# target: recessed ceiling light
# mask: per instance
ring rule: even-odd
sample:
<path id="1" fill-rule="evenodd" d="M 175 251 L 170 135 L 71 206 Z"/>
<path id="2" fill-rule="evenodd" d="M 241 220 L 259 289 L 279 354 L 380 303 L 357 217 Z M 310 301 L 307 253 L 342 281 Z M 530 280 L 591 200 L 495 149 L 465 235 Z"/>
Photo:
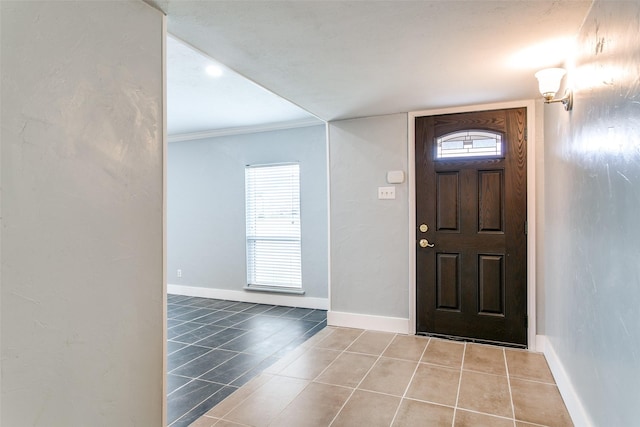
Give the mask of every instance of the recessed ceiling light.
<path id="1" fill-rule="evenodd" d="M 209 76 L 214 77 L 220 77 L 223 73 L 223 71 L 221 67 L 214 65 L 210 65 L 206 67 L 206 72 Z"/>

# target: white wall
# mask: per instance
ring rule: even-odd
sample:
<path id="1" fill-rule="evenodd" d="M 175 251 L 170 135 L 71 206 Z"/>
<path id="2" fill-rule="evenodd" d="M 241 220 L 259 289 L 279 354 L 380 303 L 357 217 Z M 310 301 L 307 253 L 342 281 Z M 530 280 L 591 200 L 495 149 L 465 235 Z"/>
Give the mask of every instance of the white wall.
<path id="1" fill-rule="evenodd" d="M 326 133 L 324 125 L 283 130 L 244 134 L 170 143 L 168 158 L 168 280 L 170 284 L 200 288 L 199 294 L 258 301 L 258 293 L 242 291 L 246 283 L 245 166 L 251 164 L 299 162 L 301 187 L 302 281 L 305 296 L 286 301 L 281 296 L 270 302 L 288 304 L 303 304 L 300 299 L 321 298 L 326 300 L 328 292 L 327 204 Z M 206 289 L 232 291 L 232 293 L 207 292 Z M 182 269 L 182 278 L 177 277 L 177 269 Z"/>
<path id="2" fill-rule="evenodd" d="M 546 105 L 545 124 L 546 223 L 545 240 L 545 333 L 548 339 L 547 354 L 566 380 L 565 398 L 572 397 L 569 407 L 577 425 L 614 426 L 638 425 L 638 409 L 640 402 L 640 232 L 638 220 L 640 205 L 640 83 L 637 76 L 640 65 L 640 2 L 596 1 L 582 28 L 568 76 L 575 89 L 574 110 L 567 114 L 559 105 Z"/>
<path id="3" fill-rule="evenodd" d="M 2 109 L 1 114 L 2 228 L 1 233 L 2 425 L 9 427 L 34 426 L 160 426 L 162 422 L 163 381 L 162 134 L 162 14 L 141 2 L 1 2 Z"/>
<path id="4" fill-rule="evenodd" d="M 390 186 L 386 181 L 386 171 L 401 170 L 407 173 L 407 114 L 390 115 L 332 122 L 329 127 L 330 149 L 330 209 L 331 257 L 331 310 L 336 312 L 409 319 L 408 268 L 408 203 L 407 182 L 396 185 L 396 200 L 377 200 L 377 190 L 379 186 Z"/>

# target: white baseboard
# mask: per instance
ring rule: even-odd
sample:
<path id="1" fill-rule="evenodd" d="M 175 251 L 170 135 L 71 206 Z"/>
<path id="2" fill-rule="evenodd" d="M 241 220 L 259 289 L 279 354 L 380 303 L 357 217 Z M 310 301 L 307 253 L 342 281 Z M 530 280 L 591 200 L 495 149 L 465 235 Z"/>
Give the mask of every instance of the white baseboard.
<path id="1" fill-rule="evenodd" d="M 533 348 L 530 347 L 530 350 L 533 351 L 537 352 L 544 353 L 546 341 L 546 336 L 542 335 L 536 335 L 535 338 L 535 347 Z"/>
<path id="2" fill-rule="evenodd" d="M 536 336 L 541 342 L 541 346 L 538 350 L 542 350 L 544 354 L 562 397 L 575 426 L 580 427 L 591 427 L 594 425 L 591 421 L 582 404 L 579 397 L 574 388 L 566 372 L 562 363 L 555 352 L 549 340 L 543 335 Z"/>
<path id="3" fill-rule="evenodd" d="M 264 293 L 260 292 L 228 290 L 191 286 L 167 284 L 167 294 L 173 294 L 189 296 L 220 299 L 235 301 L 295 307 L 328 310 L 328 298 L 307 297 L 302 295 L 291 295 Z"/>
<path id="4" fill-rule="evenodd" d="M 332 311 L 327 312 L 327 325 L 334 326 L 363 329 L 404 334 L 409 334 L 409 319 L 358 314 Z"/>

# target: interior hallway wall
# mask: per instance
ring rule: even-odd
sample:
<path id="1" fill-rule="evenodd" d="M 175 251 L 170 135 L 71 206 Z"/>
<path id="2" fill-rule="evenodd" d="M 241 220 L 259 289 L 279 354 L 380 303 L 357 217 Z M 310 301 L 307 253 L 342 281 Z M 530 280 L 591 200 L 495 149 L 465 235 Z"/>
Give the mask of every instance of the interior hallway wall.
<path id="1" fill-rule="evenodd" d="M 407 182 L 395 185 L 396 196 L 395 200 L 378 200 L 378 186 L 390 186 L 386 180 L 387 171 L 401 170 L 407 173 L 407 114 L 390 115 L 332 122 L 329 126 L 330 157 L 331 306 L 331 311 L 408 319 L 409 314 L 408 263 L 408 195 Z"/>
<path id="2" fill-rule="evenodd" d="M 565 112 L 559 104 L 545 106 L 546 229 L 545 234 L 545 333 L 590 421 L 596 426 L 629 426 L 638 424 L 637 410 L 640 405 L 640 333 L 640 226 L 638 219 L 640 208 L 640 77 L 640 2 L 596 1 L 579 34 L 575 58 L 568 65 L 568 78 L 575 91 L 574 111 Z"/>
<path id="3" fill-rule="evenodd" d="M 325 125 L 284 130 L 215 137 L 199 140 L 170 142 L 168 152 L 168 280 L 170 284 L 242 292 L 247 283 L 246 260 L 245 189 L 245 165 L 299 162 L 301 189 L 302 281 L 305 297 L 328 298 L 328 237 L 326 137 Z M 182 277 L 177 277 L 177 269 L 181 269 Z"/>
<path id="4" fill-rule="evenodd" d="M 158 11 L 139 1 L 115 2 L 1 1 L 1 135 L 2 213 L 1 246 L 1 301 L 2 425 L 8 427 L 35 426 L 160 426 L 162 422 L 163 381 L 163 153 L 162 65 L 163 17 Z"/>

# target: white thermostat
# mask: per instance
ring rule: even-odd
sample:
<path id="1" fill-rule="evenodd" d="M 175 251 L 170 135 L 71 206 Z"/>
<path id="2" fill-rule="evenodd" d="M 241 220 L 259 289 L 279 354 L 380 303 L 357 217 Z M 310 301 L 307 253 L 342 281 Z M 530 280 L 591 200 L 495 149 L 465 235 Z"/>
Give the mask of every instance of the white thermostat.
<path id="1" fill-rule="evenodd" d="M 387 182 L 390 184 L 400 184 L 404 182 L 404 172 L 402 171 L 388 171 L 387 174 Z"/>

